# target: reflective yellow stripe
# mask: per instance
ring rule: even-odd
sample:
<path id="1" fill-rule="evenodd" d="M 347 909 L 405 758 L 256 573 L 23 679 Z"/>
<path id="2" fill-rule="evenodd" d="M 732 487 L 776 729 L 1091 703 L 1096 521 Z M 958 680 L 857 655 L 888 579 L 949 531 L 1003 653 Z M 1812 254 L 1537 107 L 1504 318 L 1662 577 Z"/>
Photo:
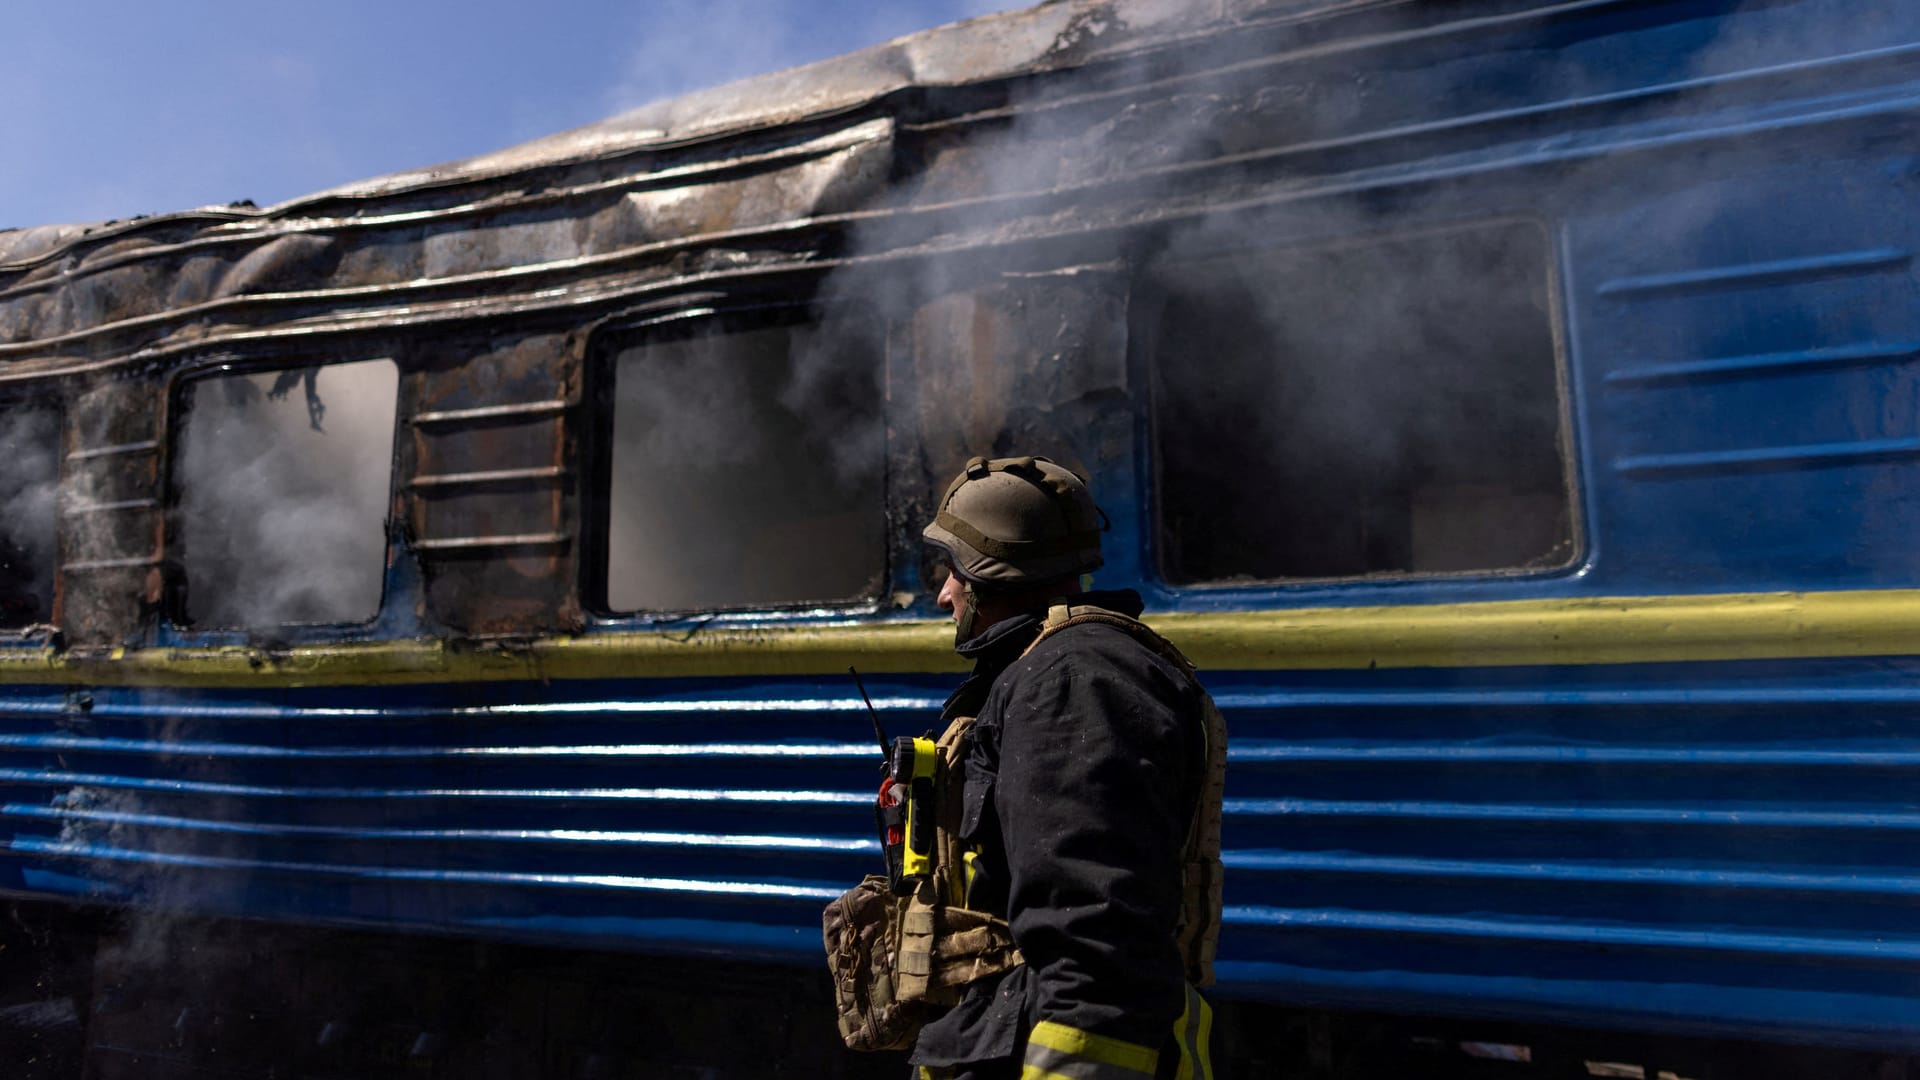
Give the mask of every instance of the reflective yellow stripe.
<path id="1" fill-rule="evenodd" d="M 1132 1080 L 1143 1074 L 1127 1070 L 1121 1070 L 1114 1067 L 1084 1060 L 1058 1065 L 1060 1071 L 1030 1064 L 1023 1065 L 1021 1080 Z"/>
<path id="2" fill-rule="evenodd" d="M 1022 1080 L 1031 1072 L 1048 1080 L 1055 1076 L 1079 1080 L 1126 1080 L 1128 1074 L 1152 1076 L 1158 1065 L 1158 1050 L 1089 1032 L 1051 1021 L 1041 1021 L 1029 1033 Z"/>
<path id="3" fill-rule="evenodd" d="M 1212 1080 L 1213 1075 L 1210 1058 L 1210 1043 L 1213 1014 L 1210 1004 L 1190 984 L 1187 989 L 1182 1013 L 1175 1023 L 1173 1032 L 1180 1059 L 1176 1073 L 1176 1080 Z"/>
<path id="4" fill-rule="evenodd" d="M 1189 986 L 1182 1012 L 1175 1022 L 1173 1030 L 1177 1050 L 1180 1056 L 1175 1080 L 1195 1080 L 1195 1056 L 1192 1045 L 1192 1036 L 1189 1028 L 1193 1021 L 1192 1015 L 1194 995 L 1193 990 Z"/>
<path id="5" fill-rule="evenodd" d="M 1839 592 L 1622 597 L 1156 615 L 1146 619 L 1204 670 L 1340 669 L 1376 667 L 1452 667 L 1920 655 L 1920 589 Z M 952 625 L 944 621 L 917 620 L 822 627 L 703 629 L 691 633 L 629 632 L 550 637 L 503 648 L 455 646 L 436 639 L 360 642 L 263 649 L 236 646 L 123 650 L 81 655 L 44 648 L 0 649 L 0 682 L 144 686 L 286 686 L 685 676 L 842 674 L 851 662 L 865 672 L 955 672 L 965 668 L 951 651 Z"/>
<path id="6" fill-rule="evenodd" d="M 1214 1016 L 1210 1004 L 1194 990 L 1190 989 L 1200 1006 L 1200 1021 L 1194 1049 L 1196 1057 L 1195 1080 L 1213 1080 L 1214 1075 L 1210 1056 L 1211 1034 Z"/>

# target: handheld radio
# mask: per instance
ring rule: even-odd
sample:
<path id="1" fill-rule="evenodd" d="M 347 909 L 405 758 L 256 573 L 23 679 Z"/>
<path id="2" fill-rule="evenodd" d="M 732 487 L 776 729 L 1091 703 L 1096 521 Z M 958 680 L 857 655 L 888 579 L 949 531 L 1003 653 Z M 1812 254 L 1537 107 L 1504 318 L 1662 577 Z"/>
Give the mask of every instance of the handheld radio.
<path id="1" fill-rule="evenodd" d="M 890 886 L 895 895 L 908 895 L 919 881 L 931 875 L 935 840 L 934 778 L 938 751 L 932 736 L 916 738 L 903 736 L 889 740 L 856 668 L 848 667 L 868 710 L 883 753 L 882 778 L 875 810 Z"/>
<path id="2" fill-rule="evenodd" d="M 916 883 L 928 877 L 932 872 L 936 831 L 934 800 L 934 779 L 938 753 L 932 737 L 901 737 L 894 738 L 889 771 L 889 791 L 897 805 L 904 804 L 904 818 L 898 838 L 900 856 L 896 873 L 891 851 L 897 839 L 890 827 L 888 836 L 890 881 L 896 894 L 910 893 Z"/>

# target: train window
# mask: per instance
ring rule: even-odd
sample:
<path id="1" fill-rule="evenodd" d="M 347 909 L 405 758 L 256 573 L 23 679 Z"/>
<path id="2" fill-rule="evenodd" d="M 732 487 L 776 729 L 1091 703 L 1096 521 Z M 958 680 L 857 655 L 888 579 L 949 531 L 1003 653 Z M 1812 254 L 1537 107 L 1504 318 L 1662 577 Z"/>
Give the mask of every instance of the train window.
<path id="1" fill-rule="evenodd" d="M 6 404 L 0 410 L 0 502 L 0 626 L 19 627 L 50 622 L 57 555 L 55 515 L 59 480 L 60 421 L 56 409 Z"/>
<path id="2" fill-rule="evenodd" d="M 862 317 L 841 310 L 824 323 L 809 322 L 797 311 L 755 315 L 752 323 L 719 323 L 618 341 L 611 355 L 611 434 L 606 493 L 605 602 L 613 612 L 717 610 L 843 602 L 878 596 L 885 576 L 885 534 L 879 335 Z"/>
<path id="3" fill-rule="evenodd" d="M 1311 250 L 1267 251 L 1169 262 L 1153 271 L 1142 310 L 1153 364 L 1158 558 L 1165 579 L 1180 584 L 1535 570 L 1568 564 L 1574 553 L 1571 492 L 1549 288 L 1549 242 L 1539 227 L 1517 221 Z"/>
<path id="4" fill-rule="evenodd" d="M 378 613 L 384 581 L 398 374 L 392 360 L 379 360 L 207 377 L 186 384 L 175 468 L 174 553 L 184 573 L 184 606 L 174 615 L 195 626 L 243 627 L 365 621 Z"/>

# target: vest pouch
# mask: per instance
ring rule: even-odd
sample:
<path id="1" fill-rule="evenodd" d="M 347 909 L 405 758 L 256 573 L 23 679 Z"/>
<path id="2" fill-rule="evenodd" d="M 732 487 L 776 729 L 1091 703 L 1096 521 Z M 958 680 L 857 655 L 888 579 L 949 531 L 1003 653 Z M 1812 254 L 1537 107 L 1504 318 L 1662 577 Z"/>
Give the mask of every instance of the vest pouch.
<path id="1" fill-rule="evenodd" d="M 871 875 L 827 906 L 823 916 L 824 943 L 834 992 L 839 1030 L 847 1047 L 859 1052 L 910 1048 L 928 1014 L 922 994 L 903 995 L 898 965 L 909 898 L 894 896 L 885 875 Z M 906 979 L 924 989 L 925 977 Z"/>
<path id="2" fill-rule="evenodd" d="M 926 881 L 909 897 L 894 896 L 884 875 L 871 875 L 827 906 L 823 918 L 824 942 L 834 991 L 839 1028 L 846 1046 L 857 1051 L 904 1049 L 912 1046 L 922 1026 L 935 1010 L 956 1004 L 967 984 L 999 974 L 1023 963 L 1005 920 L 988 913 L 939 904 L 937 887 Z"/>
<path id="3" fill-rule="evenodd" d="M 957 1001 L 961 990 L 972 983 L 998 975 L 1022 964 L 1024 960 L 1013 940 L 1009 926 L 1005 919 L 986 912 L 948 904 L 936 911 L 938 931 L 934 945 L 929 981 L 928 999 L 946 1003 Z"/>
<path id="4" fill-rule="evenodd" d="M 901 910 L 902 922 L 894 985 L 896 1000 L 944 1008 L 957 1004 L 967 985 L 1002 973 L 1024 962 L 1005 920 L 992 914 L 938 902 L 937 888 L 923 885 Z"/>

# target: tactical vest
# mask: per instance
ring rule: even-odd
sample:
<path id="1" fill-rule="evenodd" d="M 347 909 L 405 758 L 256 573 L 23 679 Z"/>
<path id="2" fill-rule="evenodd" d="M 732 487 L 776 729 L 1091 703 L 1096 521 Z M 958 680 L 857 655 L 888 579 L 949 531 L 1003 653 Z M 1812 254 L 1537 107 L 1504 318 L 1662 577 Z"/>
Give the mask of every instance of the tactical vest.
<path id="1" fill-rule="evenodd" d="M 1024 963 L 1005 918 L 965 907 L 969 851 L 959 837 L 965 754 L 975 716 L 952 719 L 937 743 L 935 867 L 909 897 L 892 896 L 884 876 L 873 875 L 829 906 L 824 919 L 826 946 L 835 984 L 841 1032 L 848 1046 L 859 1051 L 910 1047 L 932 1007 L 956 1004 L 964 987 Z M 1211 985 L 1222 903 L 1220 836 L 1226 760 L 1225 722 L 1188 660 L 1171 643 L 1138 620 L 1103 608 L 1060 602 L 1050 607 L 1041 629 L 1022 657 L 1050 636 L 1072 626 L 1095 622 L 1116 626 L 1173 663 L 1200 692 L 1207 762 L 1184 848 L 1182 907 L 1177 939 L 1190 984 Z"/>

